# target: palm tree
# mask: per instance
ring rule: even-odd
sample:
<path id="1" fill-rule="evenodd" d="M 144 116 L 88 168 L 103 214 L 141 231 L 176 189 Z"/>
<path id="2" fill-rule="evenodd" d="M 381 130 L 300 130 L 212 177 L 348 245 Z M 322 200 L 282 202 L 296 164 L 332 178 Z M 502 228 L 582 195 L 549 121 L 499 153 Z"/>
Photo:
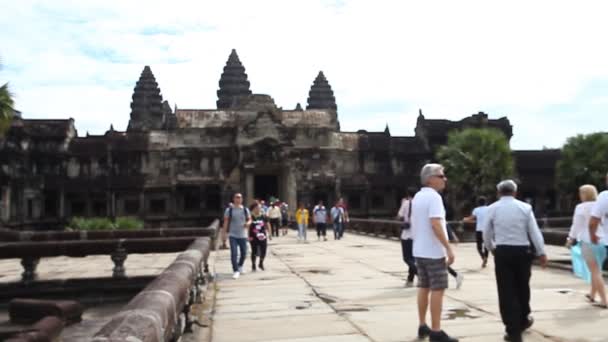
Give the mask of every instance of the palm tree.
<path id="1" fill-rule="evenodd" d="M 0 88 L 0 135 L 3 135 L 4 132 L 9 126 L 14 114 L 14 105 L 13 94 L 10 92 L 8 82 Z M 0 70 L 2 64 L 0 59 Z"/>

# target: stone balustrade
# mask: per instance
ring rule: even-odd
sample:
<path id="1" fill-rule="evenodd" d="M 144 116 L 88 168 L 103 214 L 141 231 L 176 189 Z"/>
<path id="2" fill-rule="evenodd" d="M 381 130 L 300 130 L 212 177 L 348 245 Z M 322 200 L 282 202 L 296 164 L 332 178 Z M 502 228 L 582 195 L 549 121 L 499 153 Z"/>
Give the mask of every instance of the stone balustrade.
<path id="1" fill-rule="evenodd" d="M 99 331 L 95 335 L 92 341 L 97 342 L 111 342 L 144 341 L 148 342 L 177 341 L 183 333 L 191 331 L 192 322 L 189 315 L 191 305 L 201 299 L 201 289 L 205 282 L 204 271 L 202 265 L 206 264 L 211 248 L 211 240 L 207 238 L 198 238 L 182 253 L 160 275 L 138 294 Z"/>
<path id="2" fill-rule="evenodd" d="M 36 268 L 39 262 L 40 258 L 61 256 L 80 257 L 91 255 L 109 255 L 114 264 L 113 278 L 126 278 L 124 263 L 129 253 L 171 253 L 183 251 L 199 237 L 209 237 L 213 245 L 219 225 L 218 219 L 208 227 L 203 228 L 148 229 L 133 231 L 94 231 L 72 232 L 40 231 L 27 231 L 17 232 L 5 230 L 0 231 L 0 237 L 4 241 L 10 241 L 0 243 L 0 259 L 19 258 L 24 269 L 22 276 L 23 283 L 32 283 L 36 278 Z"/>

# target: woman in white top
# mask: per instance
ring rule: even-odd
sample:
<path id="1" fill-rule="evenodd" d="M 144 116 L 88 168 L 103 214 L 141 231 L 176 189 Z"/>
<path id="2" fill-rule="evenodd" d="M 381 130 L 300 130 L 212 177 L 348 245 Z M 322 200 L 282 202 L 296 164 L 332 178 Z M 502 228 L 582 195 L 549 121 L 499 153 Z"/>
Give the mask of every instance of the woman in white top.
<path id="1" fill-rule="evenodd" d="M 589 301 L 594 303 L 596 294 L 599 294 L 601 302 L 598 305 L 605 308 L 607 305 L 606 295 L 601 268 L 606 257 L 606 250 L 603 242 L 604 238 L 602 232 L 598 230 L 596 234 L 600 241 L 596 244 L 592 243 L 589 230 L 589 223 L 591 216 L 591 210 L 597 198 L 597 189 L 592 185 L 584 185 L 579 188 L 579 196 L 582 203 L 578 204 L 575 209 L 572 226 L 568 238 L 568 245 L 571 245 L 574 239 L 578 240 L 581 246 L 582 253 L 591 274 L 591 293 L 585 296 Z"/>

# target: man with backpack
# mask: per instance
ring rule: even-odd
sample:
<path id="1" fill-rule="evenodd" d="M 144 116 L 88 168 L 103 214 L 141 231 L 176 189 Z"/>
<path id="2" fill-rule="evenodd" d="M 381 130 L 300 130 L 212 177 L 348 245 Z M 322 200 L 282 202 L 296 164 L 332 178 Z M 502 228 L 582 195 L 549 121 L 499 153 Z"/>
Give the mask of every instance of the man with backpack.
<path id="1" fill-rule="evenodd" d="M 243 199 L 242 194 L 236 193 L 233 198 L 232 206 L 228 207 L 224 214 L 224 219 L 223 230 L 229 237 L 229 241 L 231 256 L 231 261 L 234 274 L 233 275 L 233 279 L 238 279 L 243 272 L 244 274 L 243 266 L 246 258 L 247 252 L 248 235 L 249 227 L 252 222 L 251 215 L 249 209 L 243 206 Z"/>

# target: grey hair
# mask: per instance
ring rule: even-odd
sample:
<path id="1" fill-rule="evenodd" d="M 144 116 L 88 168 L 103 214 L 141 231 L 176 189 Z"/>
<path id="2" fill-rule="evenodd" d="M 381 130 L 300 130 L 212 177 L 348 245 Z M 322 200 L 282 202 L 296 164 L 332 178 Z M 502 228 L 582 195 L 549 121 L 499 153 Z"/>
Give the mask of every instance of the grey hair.
<path id="1" fill-rule="evenodd" d="M 517 192 L 518 187 L 515 181 L 508 179 L 509 180 L 504 180 L 497 184 L 497 189 L 499 193 L 513 193 Z"/>
<path id="2" fill-rule="evenodd" d="M 421 184 L 423 185 L 427 184 L 429 178 L 433 176 L 438 175 L 439 172 L 444 170 L 444 167 L 440 164 L 436 164 L 430 163 L 424 165 L 420 173 Z"/>

